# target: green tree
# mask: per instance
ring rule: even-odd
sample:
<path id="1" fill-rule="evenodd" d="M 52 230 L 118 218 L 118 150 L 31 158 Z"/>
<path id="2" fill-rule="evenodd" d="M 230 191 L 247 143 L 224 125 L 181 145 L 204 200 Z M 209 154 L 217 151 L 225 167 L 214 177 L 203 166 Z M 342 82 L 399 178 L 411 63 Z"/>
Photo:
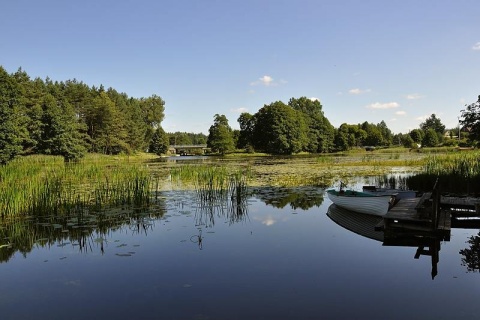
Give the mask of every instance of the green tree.
<path id="1" fill-rule="evenodd" d="M 380 132 L 382 136 L 382 145 L 387 146 L 391 145 L 393 142 L 393 135 L 391 131 L 387 126 L 385 122 L 385 121 L 382 120 L 378 125 L 377 123 L 377 127 Z"/>
<path id="2" fill-rule="evenodd" d="M 168 136 L 165 132 L 162 127 L 158 127 L 153 135 L 149 148 L 149 152 L 154 153 L 158 155 L 165 154 L 168 152 L 169 144 Z"/>
<path id="3" fill-rule="evenodd" d="M 122 152 L 129 153 L 131 151 L 126 141 L 128 136 L 125 125 L 125 120 L 121 112 L 117 109 L 115 104 L 104 91 L 100 91 L 99 95 L 92 101 L 92 108 L 87 116 L 88 132 L 92 140 L 92 151 L 107 154 L 117 154 Z"/>
<path id="4" fill-rule="evenodd" d="M 429 129 L 433 129 L 434 131 L 443 135 L 445 130 L 445 125 L 442 124 L 441 119 L 437 118 L 435 114 L 433 114 L 423 122 L 420 124 L 420 128 L 425 132 Z"/>
<path id="5" fill-rule="evenodd" d="M 462 120 L 460 121 L 463 127 L 469 130 L 468 140 L 473 143 L 479 144 L 480 140 L 480 96 L 479 94 L 477 102 L 471 103 L 473 104 L 466 105 L 466 109 L 461 110 L 462 116 Z"/>
<path id="6" fill-rule="evenodd" d="M 51 94 L 47 94 L 44 99 L 42 106 L 43 113 L 41 119 L 41 139 L 38 144 L 38 150 L 40 153 L 63 156 L 66 161 L 78 160 L 85 154 L 86 150 L 80 135 L 75 117 L 74 109 L 67 102 L 61 107 Z"/>
<path id="7" fill-rule="evenodd" d="M 262 150 L 271 154 L 291 154 L 300 152 L 306 144 L 307 136 L 307 127 L 304 121 L 303 115 L 289 106 L 280 101 L 277 101 L 260 109 L 255 115 L 255 127 L 253 135 L 255 149 Z"/>
<path id="8" fill-rule="evenodd" d="M 151 141 L 146 141 L 147 137 L 147 131 L 151 128 L 149 124 L 145 123 L 138 99 L 129 98 L 125 93 L 119 93 L 111 87 L 106 92 L 110 99 L 123 116 L 127 135 L 125 141 L 133 152 L 138 150 L 145 151 Z"/>
<path id="9" fill-rule="evenodd" d="M 307 128 L 306 133 L 306 143 L 303 150 L 313 153 L 317 153 L 328 152 L 333 144 L 334 129 L 325 117 L 322 110 L 322 106 L 318 100 L 307 99 L 305 96 L 297 99 L 293 98 L 289 100 L 288 105 L 298 112 L 302 114 L 304 122 Z"/>
<path id="10" fill-rule="evenodd" d="M 22 101 L 21 90 L 14 77 L 10 76 L 3 67 L 0 66 L 0 164 L 5 164 L 22 152 L 22 145 L 28 136 L 25 125 L 26 119 L 23 114 L 24 109 L 21 104 Z"/>
<path id="11" fill-rule="evenodd" d="M 340 126 L 339 128 L 335 130 L 334 141 L 335 152 L 336 151 L 345 151 L 350 149 L 349 138 L 349 134 L 345 127 Z"/>
<path id="12" fill-rule="evenodd" d="M 409 134 L 404 134 L 406 135 L 402 135 L 401 140 L 402 145 L 406 148 L 412 148 L 416 147 L 416 143 L 415 142 Z"/>
<path id="13" fill-rule="evenodd" d="M 439 142 L 437 133 L 432 127 L 425 132 L 425 135 L 422 141 L 422 146 L 427 147 L 433 147 L 437 146 Z"/>
<path id="14" fill-rule="evenodd" d="M 169 141 L 170 145 L 193 145 L 192 134 L 190 134 L 186 132 L 176 132 L 174 133 L 170 133 L 169 136 Z"/>
<path id="15" fill-rule="evenodd" d="M 164 118 L 164 107 L 165 103 L 162 98 L 154 94 L 147 98 L 141 98 L 139 101 L 140 108 L 143 116 L 144 121 L 147 126 L 145 133 L 145 141 L 148 142 L 150 141 L 152 136 L 155 131 L 160 125 Z"/>
<path id="16" fill-rule="evenodd" d="M 419 129 L 414 129 L 410 131 L 409 134 L 413 141 L 418 144 L 421 144 L 425 135 L 425 133 L 423 130 Z"/>
<path id="17" fill-rule="evenodd" d="M 243 112 L 245 113 L 241 113 L 237 121 L 238 121 L 240 127 L 240 131 L 238 139 L 237 148 L 242 149 L 248 148 L 249 146 L 253 146 L 253 134 L 255 126 L 255 117 L 249 113 Z"/>
<path id="18" fill-rule="evenodd" d="M 23 148 L 23 154 L 28 154 L 36 152 L 36 145 L 40 139 L 41 131 L 41 119 L 42 112 L 41 103 L 45 93 L 45 86 L 42 80 L 38 79 L 38 78 L 32 81 L 26 72 L 19 68 L 13 77 L 18 85 L 20 94 L 18 99 L 19 105 L 22 108 L 17 111 L 25 116 L 24 119 L 25 123 L 21 126 L 26 130 L 22 144 Z"/>
<path id="19" fill-rule="evenodd" d="M 364 140 L 364 145 L 367 146 L 380 146 L 385 145 L 385 140 L 382 134 L 382 132 L 377 125 L 371 124 L 367 122 L 364 122 L 361 126 L 364 131 L 366 132 L 366 136 Z"/>
<path id="20" fill-rule="evenodd" d="M 214 123 L 209 129 L 209 133 L 207 141 L 207 145 L 213 152 L 217 152 L 223 155 L 228 152 L 234 150 L 235 144 L 234 146 L 233 132 L 231 128 L 228 123 L 228 119 L 223 115 L 216 114 L 214 117 Z"/>
<path id="21" fill-rule="evenodd" d="M 201 133 L 192 133 L 190 134 L 192 137 L 192 144 L 197 145 L 205 145 L 207 142 L 207 137 L 205 134 Z"/>
<path id="22" fill-rule="evenodd" d="M 445 127 L 439 118 L 437 118 L 435 114 L 433 114 L 423 122 L 420 124 L 420 128 L 426 133 L 429 129 L 433 129 L 437 134 L 437 141 L 441 143 L 444 139 Z"/>

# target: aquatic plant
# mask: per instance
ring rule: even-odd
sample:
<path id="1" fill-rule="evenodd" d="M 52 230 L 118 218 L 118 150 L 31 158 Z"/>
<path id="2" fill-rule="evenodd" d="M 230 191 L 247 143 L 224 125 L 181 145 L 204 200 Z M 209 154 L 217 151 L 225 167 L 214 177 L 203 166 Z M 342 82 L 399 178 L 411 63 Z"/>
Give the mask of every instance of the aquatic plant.
<path id="1" fill-rule="evenodd" d="M 189 184 L 193 186 L 197 194 L 197 197 L 202 201 L 208 201 L 219 200 L 227 198 L 236 199 L 240 199 L 246 197 L 248 190 L 248 181 L 251 176 L 251 172 L 249 168 L 229 168 L 226 166 L 187 165 L 177 167 L 171 169 L 171 179 L 178 183 Z"/>
<path id="2" fill-rule="evenodd" d="M 410 178 L 409 179 L 409 185 L 414 185 L 426 191 L 433 186 L 434 182 L 438 177 L 442 192 L 463 193 L 480 193 L 480 152 L 461 152 L 455 153 L 439 155 L 434 154 L 427 157 L 424 163 L 422 173 Z"/>
<path id="3" fill-rule="evenodd" d="M 40 156 L 18 158 L 4 166 L 0 167 L 0 207 L 1 217 L 15 217 L 33 215 L 40 215 L 82 213 L 89 211 L 97 211 L 112 205 L 141 206 L 146 206 L 150 203 L 152 185 L 157 182 L 155 177 L 151 175 L 145 166 L 137 163 L 122 162 L 111 164 L 100 163 L 89 159 L 72 164 L 64 164 L 62 157 Z"/>

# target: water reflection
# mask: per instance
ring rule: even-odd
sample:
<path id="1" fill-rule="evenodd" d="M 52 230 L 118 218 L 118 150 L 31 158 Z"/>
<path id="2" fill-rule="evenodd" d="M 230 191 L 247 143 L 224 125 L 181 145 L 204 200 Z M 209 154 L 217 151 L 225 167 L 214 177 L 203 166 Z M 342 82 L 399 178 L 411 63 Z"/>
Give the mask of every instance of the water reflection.
<path id="1" fill-rule="evenodd" d="M 8 262 L 18 251 L 25 257 L 35 247 L 47 247 L 71 245 L 84 253 L 93 251 L 98 246 L 101 253 L 105 253 L 106 235 L 118 230 L 125 229 L 134 234 L 147 234 L 154 226 L 154 222 L 165 214 L 166 206 L 163 198 L 158 200 L 148 209 L 111 208 L 98 213 L 83 213 L 79 215 L 55 215 L 35 217 L 24 219 L 5 220 L 1 222 L 0 231 L 0 262 Z"/>
<path id="2" fill-rule="evenodd" d="M 412 247 L 417 248 L 413 259 L 418 259 L 422 256 L 427 256 L 431 257 L 431 276 L 433 280 L 438 273 L 439 254 L 441 241 L 450 240 L 443 236 L 439 236 L 434 233 L 428 234 L 421 232 L 409 231 L 389 232 L 379 231 L 376 227 L 382 222 L 383 218 L 378 216 L 368 215 L 347 210 L 332 204 L 328 209 L 327 216 L 333 221 L 342 227 L 348 230 L 367 238 L 382 242 L 383 246 Z"/>
<path id="3" fill-rule="evenodd" d="M 462 262 L 462 266 L 465 266 L 469 272 L 480 272 L 480 231 L 478 234 L 470 237 L 466 242 L 470 247 L 463 249 L 458 252 L 463 256 L 461 260 Z"/>
<path id="4" fill-rule="evenodd" d="M 303 187 L 268 187 L 258 188 L 253 191 L 254 195 L 263 202 L 276 208 L 283 208 L 289 205 L 293 209 L 299 209 L 306 210 L 315 206 L 320 207 L 324 199 L 324 190 L 317 187 L 305 186 Z"/>
<path id="5" fill-rule="evenodd" d="M 210 228 L 215 225 L 215 219 L 218 218 L 226 219 L 230 225 L 236 223 L 248 221 L 248 202 L 246 197 L 241 197 L 237 198 L 233 197 L 232 198 L 212 199 L 206 199 L 204 198 L 198 199 L 198 204 L 195 213 L 195 225 L 199 227 L 205 227 Z"/>

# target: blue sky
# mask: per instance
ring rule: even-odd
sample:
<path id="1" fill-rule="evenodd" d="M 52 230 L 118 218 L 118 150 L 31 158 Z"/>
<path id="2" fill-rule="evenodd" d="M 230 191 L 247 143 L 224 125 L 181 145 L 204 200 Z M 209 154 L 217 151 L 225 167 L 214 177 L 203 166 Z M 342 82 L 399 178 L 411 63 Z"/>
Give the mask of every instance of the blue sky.
<path id="1" fill-rule="evenodd" d="M 255 113 L 266 104 L 304 96 L 320 100 L 325 115 L 336 128 L 343 123 L 356 124 L 366 121 L 376 124 L 383 120 L 394 133 L 407 133 L 434 113 L 448 128 L 457 126 L 460 111 L 467 104 L 475 102 L 480 94 L 480 2 L 476 0 L 402 0 L 316 0 L 88 0 L 76 1 L 54 0 L 17 0 L 0 2 L 0 64 L 11 74 L 20 67 L 32 77 L 62 81 L 74 78 L 89 85 L 110 87 L 136 98 L 160 95 L 165 101 L 165 119 L 161 124 L 167 132 L 179 131 L 208 133 L 215 114 L 224 114 L 233 128 L 238 128 L 237 119 L 241 112 Z"/>

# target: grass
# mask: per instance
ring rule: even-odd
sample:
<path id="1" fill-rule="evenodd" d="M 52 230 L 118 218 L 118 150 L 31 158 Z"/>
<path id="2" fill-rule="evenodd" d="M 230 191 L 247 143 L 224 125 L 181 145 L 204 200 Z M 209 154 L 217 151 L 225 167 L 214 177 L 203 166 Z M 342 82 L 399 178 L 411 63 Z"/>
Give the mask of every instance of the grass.
<path id="1" fill-rule="evenodd" d="M 421 174 L 411 178 L 408 183 L 425 190 L 431 188 L 438 177 L 443 192 L 476 194 L 480 193 L 480 152 L 476 151 L 470 152 L 463 152 L 439 155 L 433 154 L 426 158 L 423 165 Z"/>
<path id="2" fill-rule="evenodd" d="M 42 156 L 33 156 L 17 158 L 6 166 L 0 167 L 0 210 L 2 218 L 34 215 L 67 214 L 101 210 L 107 206 L 121 205 L 130 206 L 144 206 L 149 204 L 151 193 L 151 187 L 155 179 L 144 165 L 123 159 L 119 161 L 112 162 L 112 158 L 97 157 L 95 155 L 75 164 L 64 164 L 62 157 Z"/>
<path id="3" fill-rule="evenodd" d="M 340 180 L 347 181 L 351 178 L 362 176 L 379 176 L 394 172 L 418 173 L 418 181 L 425 181 L 425 188 L 430 183 L 431 177 L 440 177 L 445 187 L 455 189 L 455 185 L 464 183 L 468 191 L 477 190 L 480 186 L 480 153 L 473 151 L 434 153 L 402 152 L 386 152 L 376 150 L 372 152 L 341 153 L 312 156 L 275 157 L 271 156 L 237 158 L 209 158 L 207 164 L 194 165 L 182 163 L 152 162 L 150 155 L 122 156 L 89 155 L 79 163 L 65 164 L 61 157 L 45 156 L 19 157 L 5 166 L 0 167 L 0 216 L 11 217 L 35 215 L 62 215 L 74 213 L 99 212 L 113 206 L 132 206 L 136 207 L 149 206 L 153 195 L 162 189 L 174 186 L 182 188 L 192 188 L 196 190 L 200 202 L 220 201 L 222 199 L 241 199 L 248 195 L 248 187 L 279 187 L 308 186 L 327 187 Z M 170 185 L 166 182 L 170 176 Z"/>
<path id="4" fill-rule="evenodd" d="M 233 199 L 245 197 L 247 190 L 248 181 L 251 176 L 251 172 L 249 168 L 234 168 L 225 166 L 189 165 L 184 165 L 171 169 L 171 179 L 177 183 L 188 183 L 193 186 L 200 200 L 206 202 L 221 200 L 227 198 Z"/>

